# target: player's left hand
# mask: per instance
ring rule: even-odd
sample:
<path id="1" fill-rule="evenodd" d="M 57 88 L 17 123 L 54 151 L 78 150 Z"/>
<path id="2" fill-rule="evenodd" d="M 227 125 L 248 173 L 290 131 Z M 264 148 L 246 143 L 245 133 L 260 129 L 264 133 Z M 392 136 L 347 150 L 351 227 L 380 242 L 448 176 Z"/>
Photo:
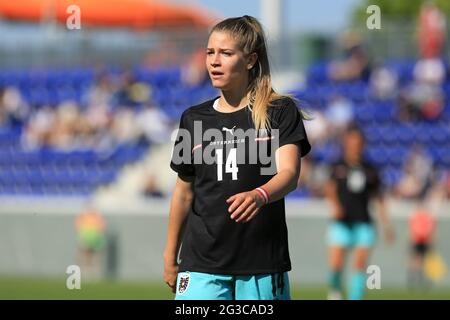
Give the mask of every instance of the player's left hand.
<path id="1" fill-rule="evenodd" d="M 228 210 L 231 215 L 230 217 L 237 222 L 247 222 L 254 218 L 258 213 L 260 208 L 264 205 L 264 201 L 261 196 L 257 191 L 253 190 L 251 191 L 245 192 L 234 195 L 228 198 L 226 201 L 229 205 L 229 209 Z"/>

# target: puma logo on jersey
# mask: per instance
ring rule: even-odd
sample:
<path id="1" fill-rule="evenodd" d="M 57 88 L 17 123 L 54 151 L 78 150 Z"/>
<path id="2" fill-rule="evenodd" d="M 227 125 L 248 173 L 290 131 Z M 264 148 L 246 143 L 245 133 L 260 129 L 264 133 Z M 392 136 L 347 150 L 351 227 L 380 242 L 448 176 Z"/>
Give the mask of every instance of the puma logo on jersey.
<path id="1" fill-rule="evenodd" d="M 225 127 L 222 128 L 222 131 L 230 132 L 231 135 L 233 135 L 234 129 L 236 126 L 232 127 L 234 128 L 229 129 Z"/>

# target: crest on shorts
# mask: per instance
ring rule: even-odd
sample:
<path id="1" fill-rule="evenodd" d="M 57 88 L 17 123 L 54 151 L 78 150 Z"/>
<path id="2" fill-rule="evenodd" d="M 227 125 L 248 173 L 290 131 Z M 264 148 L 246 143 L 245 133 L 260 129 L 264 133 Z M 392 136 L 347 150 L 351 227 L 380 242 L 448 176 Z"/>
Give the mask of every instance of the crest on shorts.
<path id="1" fill-rule="evenodd" d="M 181 275 L 180 274 L 180 278 L 178 288 L 178 292 L 179 294 L 183 294 L 187 289 L 190 281 L 190 277 L 189 273 L 185 273 Z"/>

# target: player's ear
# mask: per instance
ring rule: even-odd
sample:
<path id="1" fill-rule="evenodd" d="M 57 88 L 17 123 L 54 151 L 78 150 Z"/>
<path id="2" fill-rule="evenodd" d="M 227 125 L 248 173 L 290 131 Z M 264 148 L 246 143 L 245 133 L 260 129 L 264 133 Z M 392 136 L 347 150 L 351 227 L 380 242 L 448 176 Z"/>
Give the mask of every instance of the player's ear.
<path id="1" fill-rule="evenodd" d="M 247 62 L 247 69 L 249 70 L 253 68 L 256 63 L 257 59 L 258 58 L 257 53 L 253 52 L 248 55 Z"/>

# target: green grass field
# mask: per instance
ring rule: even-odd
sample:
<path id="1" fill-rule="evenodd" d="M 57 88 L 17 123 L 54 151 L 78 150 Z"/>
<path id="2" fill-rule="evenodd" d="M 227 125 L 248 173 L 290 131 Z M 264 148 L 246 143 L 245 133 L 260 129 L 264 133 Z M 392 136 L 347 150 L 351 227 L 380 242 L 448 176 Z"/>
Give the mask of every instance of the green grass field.
<path id="1" fill-rule="evenodd" d="M 66 279 L 25 278 L 1 276 L 0 279 L 0 299 L 99 299 L 111 299 L 156 300 L 173 299 L 173 296 L 167 287 L 162 283 L 140 282 L 108 282 L 104 281 L 98 282 L 82 283 L 80 290 L 67 290 Z M 385 288 L 378 290 L 368 290 L 367 299 L 385 299 L 389 300 L 394 299 L 404 300 L 415 299 L 450 299 L 450 288 L 442 289 L 435 288 L 423 293 L 407 291 L 407 289 Z M 326 288 L 322 287 L 305 287 L 297 284 L 292 286 L 292 298 L 302 300 L 316 299 L 321 300 L 326 297 Z"/>

